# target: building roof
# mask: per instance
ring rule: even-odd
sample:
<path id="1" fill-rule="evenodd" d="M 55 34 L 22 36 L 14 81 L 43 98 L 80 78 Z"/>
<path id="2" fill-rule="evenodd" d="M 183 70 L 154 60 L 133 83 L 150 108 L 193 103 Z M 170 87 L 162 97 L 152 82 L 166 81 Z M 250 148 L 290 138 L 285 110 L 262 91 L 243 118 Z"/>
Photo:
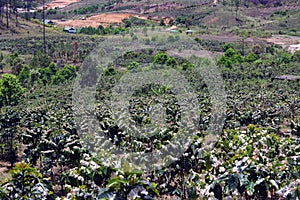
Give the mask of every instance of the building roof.
<path id="1" fill-rule="evenodd" d="M 65 29 L 63 30 L 67 31 L 71 29 L 75 29 L 74 28 L 67 26 L 63 28 Z"/>
<path id="2" fill-rule="evenodd" d="M 75 33 L 78 31 L 76 29 L 72 27 L 67 26 L 65 27 L 64 27 L 63 31 L 65 31 L 71 33 Z"/>
<path id="3" fill-rule="evenodd" d="M 45 19 L 45 24 L 54 24 L 54 22 L 48 19 Z"/>

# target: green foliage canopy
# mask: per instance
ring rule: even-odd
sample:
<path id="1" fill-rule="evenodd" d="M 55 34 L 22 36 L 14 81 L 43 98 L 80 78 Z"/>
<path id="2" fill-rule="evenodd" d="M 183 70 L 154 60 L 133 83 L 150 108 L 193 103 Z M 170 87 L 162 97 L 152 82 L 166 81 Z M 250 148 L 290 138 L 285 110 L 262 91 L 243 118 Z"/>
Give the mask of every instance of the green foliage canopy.
<path id="1" fill-rule="evenodd" d="M 13 105 L 15 105 L 19 103 L 25 91 L 25 88 L 22 87 L 18 80 L 16 76 L 11 74 L 4 74 L 0 80 L 0 106 Z"/>

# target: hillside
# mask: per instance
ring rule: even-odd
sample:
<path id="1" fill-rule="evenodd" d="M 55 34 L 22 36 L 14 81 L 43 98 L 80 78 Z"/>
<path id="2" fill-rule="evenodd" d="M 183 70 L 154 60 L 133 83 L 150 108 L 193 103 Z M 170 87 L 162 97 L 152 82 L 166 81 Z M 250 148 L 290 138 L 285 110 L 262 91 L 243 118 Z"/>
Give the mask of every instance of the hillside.
<path id="1" fill-rule="evenodd" d="M 247 1 L 250 2 L 254 4 L 254 5 L 258 5 L 260 4 L 266 6 L 274 6 L 276 7 L 284 5 L 291 5 L 296 4 L 299 2 L 296 0 L 251 0 Z"/>

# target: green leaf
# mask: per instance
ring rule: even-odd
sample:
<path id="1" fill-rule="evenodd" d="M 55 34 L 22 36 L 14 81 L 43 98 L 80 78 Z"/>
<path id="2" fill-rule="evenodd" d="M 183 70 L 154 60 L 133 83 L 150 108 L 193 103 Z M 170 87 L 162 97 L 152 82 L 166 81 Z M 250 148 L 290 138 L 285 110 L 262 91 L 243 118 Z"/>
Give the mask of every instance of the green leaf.
<path id="1" fill-rule="evenodd" d="M 231 174 L 228 179 L 227 183 L 229 187 L 230 192 L 231 191 L 234 191 L 239 185 L 239 178 L 237 174 Z"/>
<path id="2" fill-rule="evenodd" d="M 250 196 L 251 196 L 255 193 L 254 192 L 255 183 L 251 181 L 247 187 L 246 186 L 247 190 L 247 194 Z"/>
<path id="3" fill-rule="evenodd" d="M 114 187 L 116 185 L 123 185 L 127 184 L 127 181 L 125 180 L 121 180 L 117 178 L 114 178 L 110 180 L 107 186 L 109 188 Z"/>
<path id="4" fill-rule="evenodd" d="M 270 180 L 271 185 L 273 185 L 276 189 L 277 191 L 279 188 L 279 187 L 275 180 L 270 179 L 272 180 Z"/>
<path id="5" fill-rule="evenodd" d="M 135 175 L 133 174 L 138 175 L 142 175 L 142 172 L 138 170 L 133 170 L 128 173 L 131 175 Z"/>
<path id="6" fill-rule="evenodd" d="M 256 186 L 262 183 L 265 179 L 266 178 L 262 178 L 260 179 L 255 182 L 255 186 Z"/>

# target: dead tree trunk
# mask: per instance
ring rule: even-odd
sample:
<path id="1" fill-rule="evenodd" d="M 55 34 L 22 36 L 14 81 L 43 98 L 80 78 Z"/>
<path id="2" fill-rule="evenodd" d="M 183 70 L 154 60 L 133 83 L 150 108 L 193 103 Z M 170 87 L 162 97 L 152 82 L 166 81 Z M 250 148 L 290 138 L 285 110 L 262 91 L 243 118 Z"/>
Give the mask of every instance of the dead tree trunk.
<path id="1" fill-rule="evenodd" d="M 13 6 L 12 7 L 14 15 L 15 15 L 16 27 L 18 27 L 18 11 L 17 7 L 18 9 L 17 1 L 15 0 L 13 0 Z"/>
<path id="2" fill-rule="evenodd" d="M 43 17 L 43 50 L 45 54 L 46 52 L 46 40 L 45 25 L 45 0 L 43 0 L 43 9 L 42 13 Z"/>
<path id="3" fill-rule="evenodd" d="M 0 23 L 2 23 L 2 16 L 3 14 L 2 9 L 4 5 L 5 4 L 1 1 L 3 0 L 0 0 Z"/>
<path id="4" fill-rule="evenodd" d="M 6 0 L 6 28 L 9 29 L 9 14 L 8 3 L 9 5 L 8 0 Z"/>
<path id="5" fill-rule="evenodd" d="M 18 11 L 16 7 L 15 10 L 15 17 L 16 23 L 16 27 L 18 27 Z"/>

